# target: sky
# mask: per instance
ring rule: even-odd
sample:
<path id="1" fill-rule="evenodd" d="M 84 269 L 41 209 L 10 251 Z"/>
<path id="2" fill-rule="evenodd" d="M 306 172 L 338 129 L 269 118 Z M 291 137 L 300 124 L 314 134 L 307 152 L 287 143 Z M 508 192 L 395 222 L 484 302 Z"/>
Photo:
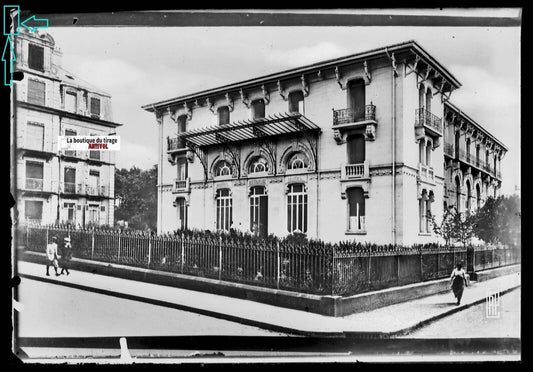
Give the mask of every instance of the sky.
<path id="1" fill-rule="evenodd" d="M 502 161 L 502 194 L 512 194 L 520 183 L 520 27 L 287 27 L 52 27 L 47 30 L 63 53 L 63 67 L 83 79 L 111 94 L 114 121 L 124 125 L 116 131 L 121 137 L 121 149 L 116 155 L 117 168 L 129 168 L 134 165 L 145 170 L 157 163 L 158 133 L 154 115 L 143 110 L 140 106 L 163 100 L 320 61 L 377 48 L 409 40 L 415 40 L 454 75 L 463 86 L 452 94 L 451 101 L 505 144 L 510 149 Z"/>

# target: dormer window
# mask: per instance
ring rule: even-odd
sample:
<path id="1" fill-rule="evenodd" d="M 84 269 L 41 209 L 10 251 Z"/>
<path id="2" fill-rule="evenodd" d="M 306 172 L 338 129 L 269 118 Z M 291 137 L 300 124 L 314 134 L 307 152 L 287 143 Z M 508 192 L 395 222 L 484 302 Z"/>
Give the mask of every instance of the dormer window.
<path id="1" fill-rule="evenodd" d="M 100 99 L 98 98 L 91 97 L 90 102 L 90 112 L 91 116 L 101 117 L 100 116 L 101 109 L 100 104 Z"/>
<path id="2" fill-rule="evenodd" d="M 29 43 L 28 50 L 28 64 L 31 69 L 37 70 L 43 72 L 44 72 L 44 48 L 36 45 L 30 44 Z"/>
<path id="3" fill-rule="evenodd" d="M 218 117 L 219 125 L 222 125 L 229 124 L 230 120 L 230 116 L 229 109 L 227 106 L 223 106 L 219 108 L 218 107 L 217 113 L 218 111 Z"/>
<path id="4" fill-rule="evenodd" d="M 259 100 L 254 100 L 251 104 L 252 111 L 252 115 L 253 119 L 265 118 L 265 104 L 263 99 L 257 99 Z"/>

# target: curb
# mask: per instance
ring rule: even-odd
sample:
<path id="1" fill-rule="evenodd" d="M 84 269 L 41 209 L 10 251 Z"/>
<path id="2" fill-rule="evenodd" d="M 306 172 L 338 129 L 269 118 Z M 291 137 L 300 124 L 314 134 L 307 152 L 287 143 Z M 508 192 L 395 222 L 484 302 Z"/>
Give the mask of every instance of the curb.
<path id="1" fill-rule="evenodd" d="M 59 281 L 49 278 L 44 278 L 36 275 L 19 273 L 19 277 L 63 286 L 86 291 L 150 304 L 190 312 L 215 318 L 229 321 L 273 331 L 291 334 L 293 335 L 313 337 L 344 337 L 344 332 L 315 332 L 305 331 L 253 320 L 218 312 L 203 309 L 161 300 L 157 300 L 151 298 L 118 292 L 111 290 L 96 288 L 79 284 Z"/>

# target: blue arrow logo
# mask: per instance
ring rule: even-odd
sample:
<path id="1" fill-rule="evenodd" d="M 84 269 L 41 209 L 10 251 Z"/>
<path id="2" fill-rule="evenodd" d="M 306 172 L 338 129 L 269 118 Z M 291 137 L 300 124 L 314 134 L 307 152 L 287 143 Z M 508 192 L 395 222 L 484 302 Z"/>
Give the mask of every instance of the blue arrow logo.
<path id="1" fill-rule="evenodd" d="M 48 19 L 36 19 L 34 15 L 32 16 L 21 23 L 22 26 L 25 27 L 32 32 L 35 32 L 36 29 L 41 28 L 48 28 Z M 26 25 L 26 22 L 32 21 L 33 19 L 33 22 L 42 23 L 44 22 L 44 25 L 35 25 L 34 23 L 33 27 L 30 25 Z"/>
<path id="2" fill-rule="evenodd" d="M 15 52 L 10 38 L 8 36 L 2 55 L 2 60 L 4 63 L 4 85 L 8 86 L 12 86 L 13 80 L 12 81 L 13 71 L 13 61 L 17 61 L 16 60 Z M 6 68 L 9 60 L 9 70 Z M 9 56 L 6 56 L 6 52 L 9 53 Z M 8 44 L 9 46 L 9 52 L 8 49 Z"/>

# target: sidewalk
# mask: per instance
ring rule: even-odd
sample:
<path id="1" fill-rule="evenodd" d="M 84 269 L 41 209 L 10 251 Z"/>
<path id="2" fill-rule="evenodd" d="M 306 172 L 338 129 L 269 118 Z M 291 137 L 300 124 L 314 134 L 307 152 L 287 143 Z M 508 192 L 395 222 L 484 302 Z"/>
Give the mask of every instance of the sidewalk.
<path id="1" fill-rule="evenodd" d="M 20 276 L 39 280 L 136 300 L 171 307 L 272 330 L 304 335 L 366 337 L 390 337 L 404 334 L 437 319 L 485 301 L 486 294 L 497 292 L 505 292 L 520 286 L 520 272 L 481 282 L 474 282 L 466 289 L 460 306 L 456 306 L 451 292 L 430 296 L 407 302 L 338 318 L 273 306 L 256 302 L 202 292 L 188 290 L 78 271 L 72 271 L 70 276 L 45 276 L 45 266 L 23 261 L 18 261 L 18 271 Z"/>

